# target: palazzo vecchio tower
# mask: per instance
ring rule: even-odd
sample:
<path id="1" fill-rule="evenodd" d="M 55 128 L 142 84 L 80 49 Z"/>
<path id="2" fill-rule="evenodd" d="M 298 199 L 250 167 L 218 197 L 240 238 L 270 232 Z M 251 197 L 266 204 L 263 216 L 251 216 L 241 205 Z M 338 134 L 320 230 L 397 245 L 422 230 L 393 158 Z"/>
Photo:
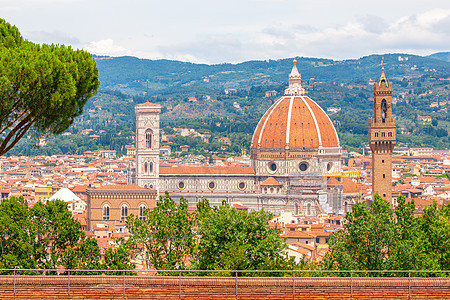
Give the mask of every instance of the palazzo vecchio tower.
<path id="1" fill-rule="evenodd" d="M 382 63 L 382 73 L 378 83 L 374 83 L 374 118 L 369 118 L 369 143 L 372 154 L 372 187 L 373 195 L 377 194 L 392 203 L 392 154 L 394 146 L 396 142 L 396 122 L 392 115 L 392 83 L 387 81 L 384 71 L 383 61 Z"/>

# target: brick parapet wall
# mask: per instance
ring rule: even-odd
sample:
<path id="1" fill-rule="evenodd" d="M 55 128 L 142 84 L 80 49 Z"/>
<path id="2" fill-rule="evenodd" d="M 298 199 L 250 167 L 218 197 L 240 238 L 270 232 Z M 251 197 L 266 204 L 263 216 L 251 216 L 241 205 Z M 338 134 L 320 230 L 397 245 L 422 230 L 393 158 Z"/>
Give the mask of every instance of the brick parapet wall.
<path id="1" fill-rule="evenodd" d="M 352 297 L 358 299 L 450 299 L 450 278 L 348 278 L 338 278 L 334 277 L 322 278 L 301 277 L 263 278 L 253 278 L 239 277 L 236 284 L 236 277 L 166 277 L 144 276 L 69 276 L 18 276 L 0 276 L 0 299 L 151 299 L 236 299 L 236 290 L 238 299 L 348 299 Z"/>

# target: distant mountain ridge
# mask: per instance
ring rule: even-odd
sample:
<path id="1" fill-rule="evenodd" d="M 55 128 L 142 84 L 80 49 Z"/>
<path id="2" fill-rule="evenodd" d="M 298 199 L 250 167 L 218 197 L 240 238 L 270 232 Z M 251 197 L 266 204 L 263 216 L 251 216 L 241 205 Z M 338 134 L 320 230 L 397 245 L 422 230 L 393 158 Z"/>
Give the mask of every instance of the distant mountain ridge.
<path id="1" fill-rule="evenodd" d="M 148 79 L 150 95 L 163 94 L 175 88 L 210 90 L 220 90 L 227 88 L 247 89 L 253 86 L 268 85 L 279 85 L 287 82 L 287 77 L 292 67 L 292 58 L 261 61 L 251 61 L 235 64 L 222 64 L 210 65 L 168 60 L 155 60 L 141 59 L 134 57 L 96 57 L 97 65 L 99 69 L 101 84 L 101 89 L 118 90 L 126 94 L 135 95 L 143 95 L 146 91 L 146 83 Z M 360 58 L 340 61 L 328 59 L 303 57 L 297 58 L 299 71 L 302 75 L 303 80 L 329 83 L 336 82 L 365 82 L 371 79 L 375 79 L 380 75 L 381 60 L 384 56 L 384 64 L 388 78 L 418 77 L 424 75 L 450 75 L 450 63 L 448 59 L 449 52 L 442 52 L 426 57 L 408 54 L 397 54 L 371 55 Z"/>
<path id="2" fill-rule="evenodd" d="M 441 60 L 443 61 L 450 62 L 450 52 L 440 52 L 429 55 L 428 57 Z"/>

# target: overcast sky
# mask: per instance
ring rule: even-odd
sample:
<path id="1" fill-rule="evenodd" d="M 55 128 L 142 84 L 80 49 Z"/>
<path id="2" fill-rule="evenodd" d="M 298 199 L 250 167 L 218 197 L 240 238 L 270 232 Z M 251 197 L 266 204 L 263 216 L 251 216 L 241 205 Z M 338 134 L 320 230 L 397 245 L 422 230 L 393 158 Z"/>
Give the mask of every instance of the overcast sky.
<path id="1" fill-rule="evenodd" d="M 192 0 L 0 0 L 0 17 L 17 26 L 25 38 L 36 43 L 57 43 L 85 49 L 95 54 L 116 56 L 129 55 L 157 60 L 161 58 L 204 63 L 240 62 L 248 60 L 276 59 L 297 56 L 320 57 L 337 59 L 358 58 L 369 54 L 399 52 L 426 55 L 441 51 L 450 51 L 450 0 L 379 0 L 375 1 L 355 0 Z"/>

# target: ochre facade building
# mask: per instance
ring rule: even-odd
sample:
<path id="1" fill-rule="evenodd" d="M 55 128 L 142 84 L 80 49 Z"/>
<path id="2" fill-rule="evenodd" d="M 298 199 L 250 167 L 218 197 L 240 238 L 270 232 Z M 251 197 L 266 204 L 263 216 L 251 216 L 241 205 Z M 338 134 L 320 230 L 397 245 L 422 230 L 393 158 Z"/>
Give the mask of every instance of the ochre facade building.
<path id="1" fill-rule="evenodd" d="M 136 185 L 108 185 L 97 188 L 87 189 L 87 194 L 88 230 L 92 230 L 100 224 L 108 226 L 109 229 L 112 230 L 124 227 L 124 222 L 130 214 L 144 218 L 144 210 L 155 208 L 156 204 L 157 191 L 154 189 L 140 187 Z"/>

